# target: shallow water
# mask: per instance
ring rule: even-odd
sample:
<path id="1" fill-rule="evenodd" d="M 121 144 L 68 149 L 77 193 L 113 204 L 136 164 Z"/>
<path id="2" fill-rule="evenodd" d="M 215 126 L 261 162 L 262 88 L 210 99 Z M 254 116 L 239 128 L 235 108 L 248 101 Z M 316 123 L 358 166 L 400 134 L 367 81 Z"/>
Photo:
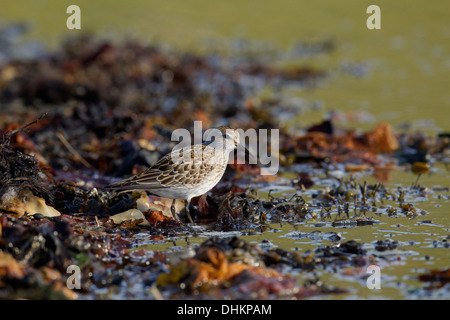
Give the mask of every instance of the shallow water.
<path id="1" fill-rule="evenodd" d="M 370 30 L 366 27 L 367 7 L 373 3 L 369 1 L 347 0 L 343 2 L 321 1 L 244 1 L 239 5 L 229 2 L 219 3 L 191 0 L 180 3 L 153 1 L 139 2 L 108 1 L 108 5 L 84 0 L 77 3 L 82 10 L 82 32 L 96 31 L 112 39 L 137 38 L 177 49 L 201 52 L 217 52 L 228 55 L 247 53 L 266 53 L 268 62 L 283 65 L 311 66 L 323 69 L 329 76 L 327 81 L 319 84 L 312 90 L 282 89 L 286 99 L 300 99 L 301 104 L 296 126 L 303 127 L 322 120 L 323 115 L 332 110 L 340 111 L 341 124 L 350 127 L 367 129 L 382 121 L 387 121 L 401 130 L 419 130 L 434 133 L 450 130 L 447 120 L 450 116 L 450 96 L 448 90 L 448 78 L 450 74 L 450 24 L 447 13 L 450 9 L 450 2 L 443 0 L 434 1 L 432 5 L 426 2 L 412 2 L 404 0 L 379 4 L 381 11 L 381 30 Z M 37 39 L 53 47 L 57 45 L 63 37 L 80 31 L 68 30 L 65 24 L 67 3 L 55 0 L 45 1 L 29 1 L 5 3 L 0 13 L 0 24 L 13 21 L 27 21 L 31 28 L 28 39 Z M 323 41 L 330 41 L 333 47 L 329 51 L 320 49 Z M 281 55 L 273 54 L 281 49 L 285 54 Z"/>
<path id="2" fill-rule="evenodd" d="M 428 190 L 424 196 L 406 196 L 405 203 L 410 203 L 428 213 L 410 219 L 400 212 L 395 216 L 389 216 L 383 208 L 390 207 L 398 208 L 398 201 L 383 201 L 376 213 L 368 211 L 366 217 L 374 219 L 374 223 L 358 226 L 349 224 L 333 227 L 333 222 L 338 219 L 336 211 L 332 213 L 330 218 L 308 218 L 300 222 L 291 222 L 271 223 L 264 232 L 237 231 L 225 232 L 211 232 L 206 225 L 193 228 L 198 234 L 194 236 L 188 233 L 178 237 L 155 241 L 151 240 L 150 236 L 143 233 L 133 236 L 135 250 L 143 249 L 151 251 L 182 252 L 201 243 L 211 236 L 228 237 L 237 236 L 251 243 L 255 243 L 266 249 L 278 247 L 303 253 L 309 250 L 313 251 L 320 246 L 330 246 L 352 240 L 362 243 L 369 256 L 373 256 L 374 262 L 380 266 L 381 276 L 381 289 L 370 290 L 366 284 L 367 266 L 345 268 L 334 271 L 329 268 L 315 269 L 313 273 L 293 269 L 287 271 L 298 278 L 301 283 L 318 278 L 329 286 L 349 290 L 345 293 L 322 295 L 318 297 L 322 299 L 337 299 L 356 298 L 381 299 L 450 298 L 450 292 L 447 287 L 432 291 L 424 290 L 425 285 L 419 281 L 418 276 L 433 270 L 444 270 L 450 265 L 450 244 L 448 240 L 450 229 L 450 221 L 448 209 L 450 198 L 450 191 L 439 184 L 442 179 L 446 180 L 450 178 L 450 172 L 443 166 L 437 166 L 431 173 L 418 179 L 420 186 L 428 186 Z M 408 170 L 396 170 L 391 172 L 391 180 L 384 185 L 394 191 L 398 186 L 409 187 L 416 182 L 416 176 Z M 375 249 L 377 240 L 396 242 L 395 249 L 380 251 Z M 299 191 L 285 187 L 273 186 L 284 191 L 271 193 L 275 197 L 289 197 Z M 355 181 L 362 183 L 377 183 L 376 179 L 369 175 L 361 175 Z M 306 203 L 313 201 L 310 189 L 303 194 Z M 268 195 L 266 190 L 258 194 L 263 197 Z M 299 237 L 298 233 L 303 234 L 308 233 L 307 237 Z M 323 189 L 318 183 L 314 188 Z M 310 234 L 318 231 L 317 236 Z M 342 239 L 336 241 L 336 235 Z"/>

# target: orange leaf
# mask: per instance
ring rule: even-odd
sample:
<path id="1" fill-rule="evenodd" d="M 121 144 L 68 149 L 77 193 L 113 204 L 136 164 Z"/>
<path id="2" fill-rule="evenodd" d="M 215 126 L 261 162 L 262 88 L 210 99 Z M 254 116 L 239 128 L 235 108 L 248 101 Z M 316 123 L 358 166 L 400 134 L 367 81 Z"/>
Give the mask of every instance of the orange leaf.
<path id="1" fill-rule="evenodd" d="M 374 130 L 366 135 L 370 151 L 376 153 L 391 153 L 399 148 L 399 143 L 397 138 L 394 132 L 388 123 L 382 123 L 377 126 Z"/>

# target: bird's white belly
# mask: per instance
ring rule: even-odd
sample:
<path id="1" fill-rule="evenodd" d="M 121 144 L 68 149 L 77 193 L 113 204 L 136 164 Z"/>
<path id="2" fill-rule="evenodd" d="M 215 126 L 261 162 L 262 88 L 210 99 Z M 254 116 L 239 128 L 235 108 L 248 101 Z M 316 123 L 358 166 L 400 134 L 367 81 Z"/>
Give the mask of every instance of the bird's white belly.
<path id="1" fill-rule="evenodd" d="M 161 197 L 173 199 L 179 199 L 190 200 L 191 198 L 199 196 L 204 194 L 213 188 L 220 180 L 223 174 L 208 181 L 204 181 L 200 184 L 190 185 L 182 185 L 174 186 L 169 188 L 153 189 L 150 192 L 155 194 Z"/>

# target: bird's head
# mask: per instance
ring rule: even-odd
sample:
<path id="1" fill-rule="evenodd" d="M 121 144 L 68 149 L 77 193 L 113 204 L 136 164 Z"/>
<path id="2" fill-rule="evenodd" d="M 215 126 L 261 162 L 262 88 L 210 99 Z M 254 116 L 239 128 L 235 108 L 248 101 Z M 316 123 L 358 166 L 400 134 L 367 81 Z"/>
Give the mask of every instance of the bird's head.
<path id="1" fill-rule="evenodd" d="M 234 150 L 240 143 L 240 136 L 238 131 L 231 128 L 227 126 L 222 126 L 217 128 L 221 133 L 222 134 L 222 138 L 226 140 L 226 143 L 232 147 Z"/>

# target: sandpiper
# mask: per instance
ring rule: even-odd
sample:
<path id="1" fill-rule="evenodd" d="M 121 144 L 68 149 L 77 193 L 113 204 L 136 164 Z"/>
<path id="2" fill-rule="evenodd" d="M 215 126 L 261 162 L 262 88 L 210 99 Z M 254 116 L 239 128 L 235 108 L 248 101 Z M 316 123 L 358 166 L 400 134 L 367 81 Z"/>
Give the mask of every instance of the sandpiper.
<path id="1" fill-rule="evenodd" d="M 202 195 L 212 189 L 221 179 L 226 169 L 230 153 L 240 144 L 240 139 L 239 132 L 226 126 L 218 127 L 213 140 L 199 144 L 195 144 L 185 148 L 173 151 L 164 156 L 151 167 L 136 175 L 104 187 L 107 189 L 118 190 L 144 190 L 161 197 L 166 198 L 173 199 L 171 207 L 172 214 L 176 219 L 175 208 L 175 199 L 182 199 L 186 201 L 185 209 L 187 217 L 192 224 L 193 221 L 189 212 L 189 205 L 192 198 Z M 246 149 L 246 153 L 250 152 Z"/>

